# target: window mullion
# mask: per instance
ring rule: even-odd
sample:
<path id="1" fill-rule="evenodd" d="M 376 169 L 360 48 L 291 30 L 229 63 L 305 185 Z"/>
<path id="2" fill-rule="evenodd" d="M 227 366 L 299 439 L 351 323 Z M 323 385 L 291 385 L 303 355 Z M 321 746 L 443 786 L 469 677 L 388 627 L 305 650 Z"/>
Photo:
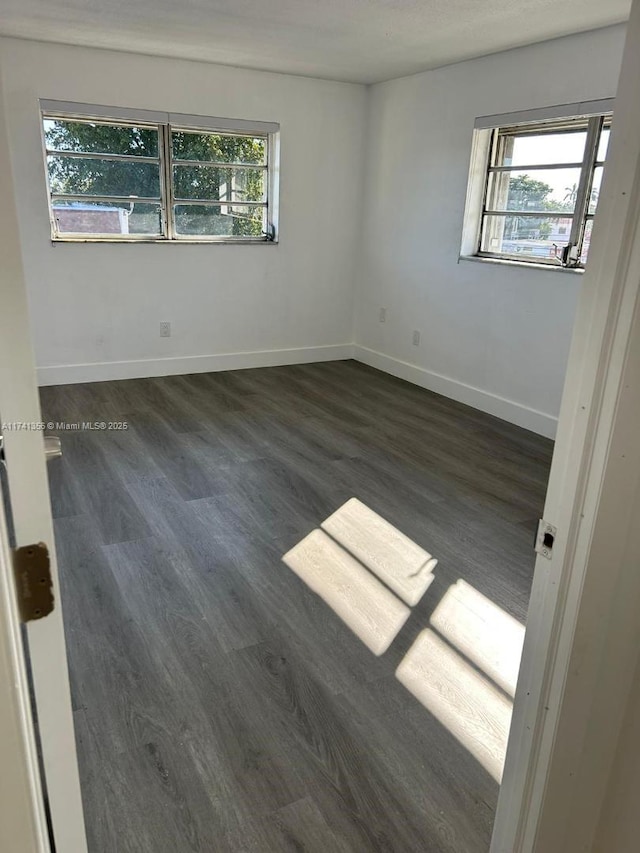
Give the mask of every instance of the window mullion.
<path id="1" fill-rule="evenodd" d="M 159 128 L 161 143 L 160 147 L 162 179 L 161 187 L 162 197 L 163 225 L 163 233 L 166 239 L 174 239 L 172 191 L 171 138 L 171 129 L 169 124 L 161 124 Z"/>
<path id="2" fill-rule="evenodd" d="M 589 119 L 585 148 L 574 212 L 574 217 L 569 241 L 571 245 L 579 248 L 584 231 L 585 219 L 588 208 L 589 198 L 598 146 L 603 120 L 603 116 L 597 116 Z"/>
<path id="3" fill-rule="evenodd" d="M 271 163 L 273 139 L 272 134 L 267 137 L 265 148 L 266 166 L 263 196 L 265 203 L 263 210 L 262 231 L 266 241 L 271 233 L 271 225 L 272 213 L 270 205 L 273 194 L 273 185 L 274 175 L 271 167 Z"/>

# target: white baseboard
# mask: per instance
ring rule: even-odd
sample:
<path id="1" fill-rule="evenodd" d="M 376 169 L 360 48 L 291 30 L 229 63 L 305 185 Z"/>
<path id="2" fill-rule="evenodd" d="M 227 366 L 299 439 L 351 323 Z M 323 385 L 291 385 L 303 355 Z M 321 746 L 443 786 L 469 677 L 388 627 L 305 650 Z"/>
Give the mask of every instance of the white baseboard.
<path id="1" fill-rule="evenodd" d="M 38 383 L 42 386 L 186 374 L 204 372 L 212 372 L 250 368 L 340 360 L 353 358 L 354 348 L 351 344 L 289 349 L 153 359 L 44 366 L 37 369 Z"/>
<path id="2" fill-rule="evenodd" d="M 460 382 L 360 345 L 343 344 L 289 349 L 125 361 L 56 365 L 41 367 L 37 370 L 39 385 L 43 386 L 219 371 L 340 360 L 353 358 L 375 368 L 483 411 L 547 437 L 554 438 L 558 419 L 553 416 Z"/>
<path id="3" fill-rule="evenodd" d="M 452 399 L 480 410 L 549 438 L 554 438 L 557 426 L 557 417 L 528 407 L 524 405 L 463 383 L 360 345 L 355 345 L 353 358 L 375 368 Z"/>

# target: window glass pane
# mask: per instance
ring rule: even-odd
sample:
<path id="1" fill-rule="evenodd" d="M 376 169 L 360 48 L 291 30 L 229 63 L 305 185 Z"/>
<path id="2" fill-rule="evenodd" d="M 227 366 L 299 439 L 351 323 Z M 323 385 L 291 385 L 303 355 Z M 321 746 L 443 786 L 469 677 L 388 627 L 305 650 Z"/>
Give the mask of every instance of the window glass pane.
<path id="1" fill-rule="evenodd" d="M 265 138 L 214 133 L 197 133 L 173 130 L 172 135 L 173 158 L 179 160 L 195 160 L 225 163 L 256 164 L 261 165 L 266 164 L 267 142 Z"/>
<path id="2" fill-rule="evenodd" d="M 600 194 L 603 171 L 603 167 L 595 167 L 588 209 L 588 213 L 594 214 L 596 211 L 598 200 Z"/>
<path id="3" fill-rule="evenodd" d="M 518 135 L 511 135 L 501 134 L 500 138 L 503 143 L 501 165 L 525 166 L 582 162 L 586 140 L 586 131 L 572 131 L 570 132 L 558 132 L 534 133 Z"/>
<path id="4" fill-rule="evenodd" d="M 84 202 L 66 202 L 56 201 L 52 207 L 58 233 L 65 234 L 110 235 L 142 235 L 159 236 L 161 232 L 160 204 L 122 203 L 93 202 L 88 200 Z"/>
<path id="5" fill-rule="evenodd" d="M 606 159 L 608 148 L 610 136 L 610 128 L 603 128 L 601 133 L 596 157 L 597 161 L 603 161 Z"/>
<path id="6" fill-rule="evenodd" d="M 529 173 L 522 171 L 494 172 L 490 174 L 487 198 L 487 210 L 520 210 L 566 212 L 570 213 L 574 210 L 580 176 L 580 169 L 548 169 Z"/>
<path id="7" fill-rule="evenodd" d="M 529 260 L 547 261 L 554 260 L 560 261 L 562 248 L 568 243 L 572 224 L 572 217 L 546 217 L 542 218 L 511 216 L 485 216 L 483 222 L 481 251 L 496 254 L 507 254 Z"/>
<path id="8" fill-rule="evenodd" d="M 245 168 L 239 169 L 198 166 L 173 166 L 174 198 L 187 199 L 227 200 L 237 201 L 266 201 L 265 186 L 266 170 Z"/>
<path id="9" fill-rule="evenodd" d="M 587 220 L 585 228 L 580 258 L 580 263 L 584 265 L 587 260 L 590 246 L 593 224 L 593 220 Z"/>
<path id="10" fill-rule="evenodd" d="M 132 155 L 158 158 L 158 130 L 154 128 L 143 128 L 121 125 L 62 120 L 60 119 L 43 119 L 46 145 L 48 149 L 78 152 Z"/>
<path id="11" fill-rule="evenodd" d="M 118 196 L 135 196 L 160 198 L 159 164 L 154 162 L 124 161 L 111 161 L 94 158 L 74 158 L 52 155 L 47 158 L 51 193 L 60 194 Z"/>
<path id="12" fill-rule="evenodd" d="M 179 205 L 174 205 L 174 221 L 177 234 L 185 236 L 238 236 L 261 237 L 265 228 L 266 208 L 237 205 Z"/>

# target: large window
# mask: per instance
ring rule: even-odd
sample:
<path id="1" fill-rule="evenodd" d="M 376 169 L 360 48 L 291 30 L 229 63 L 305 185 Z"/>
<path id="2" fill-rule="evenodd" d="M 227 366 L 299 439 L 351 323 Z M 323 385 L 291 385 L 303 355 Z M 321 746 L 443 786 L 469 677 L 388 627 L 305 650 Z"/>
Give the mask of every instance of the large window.
<path id="1" fill-rule="evenodd" d="M 586 265 L 610 133 L 611 113 L 604 114 L 502 125 L 483 130 L 485 167 L 481 177 L 482 193 L 478 195 L 480 214 L 475 221 L 475 245 L 471 251 L 481 257 L 521 261 L 556 266 L 580 268 Z"/>
<path id="2" fill-rule="evenodd" d="M 137 120 L 132 117 L 115 120 L 98 115 L 84 115 L 44 109 L 43 130 L 48 179 L 52 236 L 54 240 L 268 242 L 277 240 L 276 125 L 237 123 L 237 130 L 229 121 L 206 119 L 201 127 L 167 115 L 164 121 Z"/>

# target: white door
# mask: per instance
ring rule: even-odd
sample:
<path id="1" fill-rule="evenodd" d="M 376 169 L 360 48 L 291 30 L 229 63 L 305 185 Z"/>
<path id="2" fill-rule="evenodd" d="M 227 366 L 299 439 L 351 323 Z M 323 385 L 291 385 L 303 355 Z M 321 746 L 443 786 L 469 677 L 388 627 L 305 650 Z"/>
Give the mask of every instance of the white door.
<path id="1" fill-rule="evenodd" d="M 41 751 L 51 830 L 57 853 L 87 853 L 77 764 L 69 684 L 42 430 L 37 429 L 40 413 L 19 241 L 0 81 L 0 285 L 0 418 L 13 524 L 17 547 L 44 542 L 50 553 L 54 600 L 54 608 L 50 615 L 27 623 L 24 642 L 31 669 L 36 702 Z M 16 649 L 23 639 L 15 627 L 18 619 L 12 579 L 9 575 L 6 532 L 3 527 L 0 590 L 2 613 L 0 620 L 0 662 L 13 672 L 11 686 L 15 709 L 22 703 L 22 722 L 28 722 L 24 680 L 7 650 Z M 46 842 L 41 839 L 21 846 L 17 838 L 8 849 L 22 852 L 46 850 Z M 37 803 L 37 774 L 34 769 L 31 790 L 35 823 L 43 807 Z M 5 756 L 7 729 L 0 732 L 3 761 Z M 0 699 L 8 702 L 11 697 L 0 694 Z M 29 732 L 25 734 L 28 752 Z"/>

